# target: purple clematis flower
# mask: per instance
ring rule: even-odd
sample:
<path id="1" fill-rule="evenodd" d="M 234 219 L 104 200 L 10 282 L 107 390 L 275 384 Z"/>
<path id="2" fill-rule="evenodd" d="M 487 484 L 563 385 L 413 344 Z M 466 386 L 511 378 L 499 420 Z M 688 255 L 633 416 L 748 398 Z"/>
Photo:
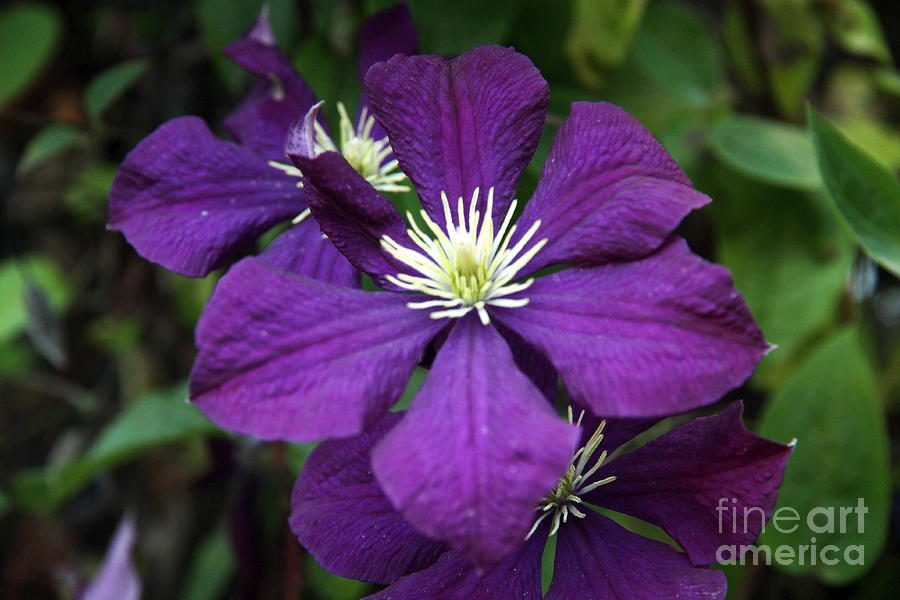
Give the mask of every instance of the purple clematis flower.
<path id="1" fill-rule="evenodd" d="M 608 461 L 606 456 L 654 420 L 592 422 L 565 475 L 538 506 L 536 523 L 527 540 L 500 562 L 481 569 L 412 529 L 381 492 L 368 464 L 377 442 L 396 427 L 401 415 L 389 414 L 368 432 L 353 439 L 325 441 L 312 455 L 294 487 L 290 525 L 300 541 L 324 567 L 343 576 L 391 585 L 370 600 L 538 600 L 541 596 L 541 559 L 548 536 L 559 534 L 552 583 L 545 598 L 551 600 L 630 598 L 637 600 L 660 600 L 669 598 L 724 599 L 727 586 L 723 573 L 706 568 L 716 561 L 717 547 L 751 544 L 771 514 L 791 448 L 754 435 L 741 425 L 742 405 L 738 401 L 716 416 L 696 419 L 631 452 Z M 627 530 L 592 507 L 629 514 L 661 527 L 684 551 Z M 437 511 L 454 510 L 451 498 L 432 508 Z M 724 498 L 728 511 L 717 510 Z M 745 507 L 753 517 L 743 521 Z M 502 515 L 502 504 L 494 512 Z"/>
<path id="2" fill-rule="evenodd" d="M 269 439 L 307 440 L 355 435 L 376 422 L 397 398 L 431 340 L 438 349 L 430 372 L 404 420 L 374 450 L 373 468 L 387 496 L 421 532 L 449 543 L 476 562 L 490 562 L 515 547 L 529 527 L 533 498 L 558 480 L 577 443 L 577 429 L 557 418 L 543 396 L 554 393 L 558 372 L 574 400 L 597 415 L 647 417 L 682 412 L 710 403 L 746 379 L 768 347 L 726 269 L 699 258 L 670 233 L 689 211 L 707 203 L 651 134 L 623 110 L 605 103 L 577 103 L 556 137 L 534 196 L 514 224 L 516 182 L 534 152 L 546 113 L 548 86 L 529 60 L 510 49 L 484 45 L 449 61 L 435 56 L 396 56 L 370 68 L 366 89 L 378 122 L 386 129 L 402 169 L 414 183 L 422 201 L 421 225 L 410 215 L 409 223 L 339 154 L 315 148 L 315 109 L 287 136 L 286 151 L 304 176 L 309 207 L 325 234 L 350 261 L 387 291 L 375 293 L 344 289 L 278 271 L 251 257 L 237 264 L 221 281 L 197 328 L 198 356 L 191 374 L 191 398 L 219 426 Z M 542 277 L 530 277 L 546 266 L 579 265 Z M 455 511 L 434 511 L 452 497 Z"/>
<path id="3" fill-rule="evenodd" d="M 217 139 L 201 119 L 190 116 L 173 119 L 159 127 L 130 152 L 120 167 L 110 193 L 109 228 L 123 233 L 139 255 L 185 276 L 201 276 L 228 263 L 233 254 L 247 248 L 258 236 L 275 225 L 292 218 L 298 223 L 307 213 L 307 196 L 299 186 L 299 171 L 287 162 L 283 151 L 285 136 L 293 122 L 303 117 L 316 102 L 314 93 L 276 46 L 266 9 L 246 35 L 226 47 L 226 55 L 259 79 L 244 102 L 225 120 L 224 127 L 238 143 Z M 384 132 L 375 122 L 364 99 L 356 126 L 342 105 L 338 107 L 341 117 L 339 141 L 335 142 L 320 123 L 317 136 L 318 147 L 342 153 L 366 180 L 382 191 L 401 190 L 405 175 L 397 170 Z M 398 52 L 415 53 L 417 41 L 408 8 L 402 4 L 373 15 L 361 28 L 358 68 L 361 78 L 372 64 Z M 315 223 L 303 223 L 281 243 L 292 247 L 290 255 L 311 253 L 316 259 L 277 265 L 287 268 L 306 267 L 299 272 L 316 277 L 316 270 L 334 274 L 333 283 L 344 285 L 356 278 L 352 269 L 321 235 Z"/>

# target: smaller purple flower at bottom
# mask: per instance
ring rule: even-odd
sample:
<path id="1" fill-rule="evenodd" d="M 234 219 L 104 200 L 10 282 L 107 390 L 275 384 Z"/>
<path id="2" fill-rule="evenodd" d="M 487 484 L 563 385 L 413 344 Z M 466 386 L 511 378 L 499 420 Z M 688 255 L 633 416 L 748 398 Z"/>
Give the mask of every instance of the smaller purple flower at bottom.
<path id="1" fill-rule="evenodd" d="M 707 567 L 716 561 L 717 547 L 752 544 L 772 512 L 791 447 L 751 434 L 741 423 L 742 403 L 734 403 L 718 415 L 695 419 L 630 452 L 607 462 L 606 458 L 626 441 L 655 423 L 657 419 L 601 420 L 590 418 L 582 424 L 585 440 L 559 484 L 538 505 L 535 526 L 520 547 L 494 565 L 478 569 L 458 553 L 416 531 L 392 507 L 370 472 L 371 449 L 400 419 L 399 413 L 388 414 L 368 432 L 354 438 L 323 442 L 311 456 L 293 491 L 290 525 L 300 541 L 325 568 L 346 577 L 391 585 L 369 600 L 516 600 L 541 598 L 541 558 L 549 536 L 559 534 L 552 581 L 545 599 L 554 600 L 624 598 L 661 600 L 667 598 L 724 599 L 727 586 L 723 574 Z M 628 514 L 662 528 L 684 551 L 629 531 L 593 507 Z M 716 510 L 723 498 L 733 510 Z"/>

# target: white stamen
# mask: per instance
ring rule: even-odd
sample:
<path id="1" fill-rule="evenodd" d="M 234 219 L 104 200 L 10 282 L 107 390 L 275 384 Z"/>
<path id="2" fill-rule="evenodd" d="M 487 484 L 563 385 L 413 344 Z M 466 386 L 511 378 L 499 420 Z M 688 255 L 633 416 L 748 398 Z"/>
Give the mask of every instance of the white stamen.
<path id="1" fill-rule="evenodd" d="M 395 258 L 420 275 L 401 273 L 385 279 L 403 289 L 437 297 L 443 300 L 411 302 L 406 305 L 414 309 L 443 308 L 431 313 L 430 318 L 459 318 L 475 310 L 483 324 L 491 323 L 487 306 L 515 308 L 527 305 L 528 298 L 506 298 L 511 295 L 528 289 L 534 283 L 533 279 L 511 284 L 518 274 L 547 242 L 544 238 L 527 248 L 541 224 L 538 219 L 511 248 L 510 244 L 517 226 L 510 226 L 517 202 L 513 199 L 498 230 L 493 230 L 493 186 L 489 191 L 483 214 L 478 208 L 479 188 L 475 188 L 467 211 L 462 196 L 456 200 L 455 221 L 450 202 L 445 193 L 440 193 L 446 229 L 441 228 L 423 209 L 420 213 L 424 228 L 417 223 L 411 214 L 407 214 L 410 226 L 406 233 L 418 250 L 404 246 L 386 235 L 381 238 L 381 246 Z"/>
<path id="2" fill-rule="evenodd" d="M 352 167 L 376 189 L 385 192 L 404 192 L 410 190 L 408 186 L 400 184 L 406 180 L 406 175 L 401 171 L 397 160 L 383 162 L 393 151 L 386 136 L 377 141 L 370 136 L 375 123 L 374 116 L 370 115 L 367 108 L 362 109 L 359 120 L 355 129 L 343 103 L 337 102 L 339 117 L 339 147 L 317 120 L 315 124 L 314 150 L 316 155 L 329 151 L 340 152 Z M 291 176 L 303 177 L 301 170 L 292 165 L 275 161 L 268 161 L 269 166 L 280 170 Z M 302 182 L 298 182 L 297 187 L 303 187 Z"/>
<path id="3" fill-rule="evenodd" d="M 543 520 L 552 515 L 551 528 L 548 536 L 555 536 L 561 524 L 567 522 L 569 515 L 582 519 L 587 515 L 574 505 L 583 504 L 582 496 L 600 487 L 616 480 L 616 476 L 610 476 L 591 483 L 587 483 L 604 463 L 608 454 L 604 449 L 591 468 L 584 471 L 603 439 L 603 430 L 606 424 L 605 419 L 600 424 L 585 446 L 576 451 L 565 474 L 554 489 L 544 498 L 536 510 L 542 513 L 536 520 L 525 539 L 529 539 L 536 531 Z M 580 426 L 585 414 L 583 410 L 574 424 Z M 568 412 L 568 422 L 573 424 L 573 413 L 570 405 Z"/>

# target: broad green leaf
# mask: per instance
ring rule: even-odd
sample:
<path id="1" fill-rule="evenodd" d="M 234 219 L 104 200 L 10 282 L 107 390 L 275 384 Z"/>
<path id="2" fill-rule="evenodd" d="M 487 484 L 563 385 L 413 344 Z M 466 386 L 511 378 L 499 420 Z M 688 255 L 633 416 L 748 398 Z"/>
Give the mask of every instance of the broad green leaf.
<path id="1" fill-rule="evenodd" d="M 831 28 L 837 40 L 846 51 L 856 54 L 871 57 L 886 62 L 890 62 L 891 58 L 877 14 L 867 2 L 860 0 L 845 0 L 827 5 L 824 13 Z"/>
<path id="2" fill-rule="evenodd" d="M 790 459 L 778 499 L 781 515 L 792 516 L 791 508 L 799 513 L 800 521 L 770 521 L 759 542 L 774 550 L 782 545 L 794 548 L 795 560 L 775 561 L 779 567 L 790 573 L 813 575 L 832 585 L 846 584 L 862 576 L 875 564 L 885 543 L 889 514 L 890 480 L 887 431 L 883 410 L 877 391 L 874 374 L 855 328 L 849 327 L 834 335 L 812 353 L 767 405 L 760 426 L 761 435 L 785 442 L 797 438 L 797 446 Z M 801 545 L 809 546 L 813 537 L 819 549 L 831 544 L 838 548 L 832 555 L 838 561 L 830 566 L 821 560 L 799 564 L 797 553 Z M 848 507 L 857 507 L 861 501 L 865 508 L 848 512 Z M 856 564 L 859 552 L 863 553 L 862 564 Z"/>
<path id="3" fill-rule="evenodd" d="M 221 433 L 195 407 L 186 401 L 186 386 L 182 385 L 169 390 L 149 393 L 124 409 L 101 433 L 84 455 L 54 468 L 30 470 L 18 475 L 14 483 L 17 502 L 30 508 L 51 510 L 76 493 L 95 476 L 160 445 Z"/>
<path id="4" fill-rule="evenodd" d="M 68 125 L 54 124 L 48 126 L 43 129 L 29 141 L 25 148 L 16 170 L 21 174 L 29 172 L 40 166 L 46 161 L 64 151 L 74 147 L 81 146 L 87 143 L 87 139 L 80 131 Z"/>
<path id="5" fill-rule="evenodd" d="M 713 128 L 709 141 L 716 156 L 735 170 L 765 182 L 783 186 L 814 190 L 822 187 L 811 142 L 806 132 L 795 126 L 759 117 L 743 115 L 734 115 L 717 123 Z"/>
<path id="6" fill-rule="evenodd" d="M 58 45 L 61 31 L 61 18 L 56 8 L 39 3 L 26 2 L 4 8 L 0 14 L 0 63 L 3 73 L 0 79 L 0 107 L 24 92 L 50 59 Z"/>
<path id="7" fill-rule="evenodd" d="M 26 302 L 26 294 L 29 279 L 37 284 L 46 295 L 50 307 L 57 312 L 63 310 L 68 303 L 70 291 L 65 278 L 53 262 L 40 256 L 32 256 L 21 259 L 8 259 L 0 264 L 0 344 L 16 335 L 27 326 L 29 317 Z"/>
<path id="8" fill-rule="evenodd" d="M 631 46 L 631 41 L 644 13 L 647 0 L 574 0 L 570 29 L 565 44 L 565 50 L 571 61 L 573 69 L 580 82 L 588 88 L 595 89 L 599 87 L 607 71 L 622 62 Z"/>
<path id="9" fill-rule="evenodd" d="M 817 160 L 826 187 L 838 209 L 867 253 L 876 261 L 900 277 L 900 183 L 871 157 L 846 139 L 833 125 L 810 109 L 808 115 Z"/>
<path id="10" fill-rule="evenodd" d="M 724 6 L 722 26 L 723 40 L 736 73 L 741 82 L 747 89 L 755 94 L 759 94 L 763 90 L 762 70 L 747 20 L 748 15 L 741 4 L 734 2 L 729 2 Z"/>
<path id="11" fill-rule="evenodd" d="M 91 120 L 98 120 L 108 108 L 132 86 L 133 86 L 146 71 L 149 64 L 147 60 L 133 60 L 120 63 L 103 71 L 89 83 L 84 93 L 84 102 L 86 113 Z"/>
<path id="12" fill-rule="evenodd" d="M 680 3 L 666 1 L 650 3 L 642 24 L 636 36 L 633 51 L 635 63 L 652 79 L 671 94 L 689 105 L 702 108 L 708 107 L 724 89 L 724 76 L 721 61 L 721 52 L 706 23 L 698 14 Z"/>
<path id="13" fill-rule="evenodd" d="M 708 208 L 718 227 L 718 260 L 732 271 L 738 289 L 744 297 L 767 339 L 779 347 L 762 360 L 755 376 L 757 381 L 769 387 L 775 385 L 803 349 L 818 335 L 832 326 L 852 262 L 853 247 L 829 210 L 804 194 L 763 185 L 736 175 L 722 173 L 712 194 L 716 201 Z"/>
<path id="14" fill-rule="evenodd" d="M 219 525 L 201 543 L 190 565 L 181 597 L 187 600 L 214 600 L 221 597 L 233 574 L 235 566 L 235 558 L 230 543 L 225 525 Z"/>

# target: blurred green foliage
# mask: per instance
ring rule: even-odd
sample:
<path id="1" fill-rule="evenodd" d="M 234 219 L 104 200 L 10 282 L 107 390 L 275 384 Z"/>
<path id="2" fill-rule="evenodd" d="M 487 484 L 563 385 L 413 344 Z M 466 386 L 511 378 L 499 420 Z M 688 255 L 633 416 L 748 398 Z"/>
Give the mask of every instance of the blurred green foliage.
<path id="1" fill-rule="evenodd" d="M 290 485 L 314 445 L 269 444 L 221 434 L 183 399 L 192 350 L 191 330 L 220 273 L 193 281 L 150 266 L 105 227 L 105 201 L 119 161 L 134 144 L 168 118 L 198 113 L 215 128 L 248 90 L 248 79 L 221 52 L 255 20 L 262 0 L 138 3 L 116 0 L 49 3 L 22 1 L 0 10 L 0 172 L 8 186 L 0 274 L 0 521 L 4 580 L 19 597 L 66 597 L 66 586 L 55 581 L 50 564 L 96 561 L 104 548 L 85 531 L 116 520 L 125 506 L 136 507 L 141 525 L 139 556 L 148 598 L 274 597 L 301 589 L 303 598 L 330 600 L 357 598 L 374 588 L 327 574 L 297 547 L 285 525 Z M 411 0 L 423 52 L 455 54 L 481 43 L 510 44 L 529 55 L 551 84 L 550 115 L 536 155 L 520 183 L 519 197 L 528 199 L 555 134 L 574 100 L 607 101 L 624 106 L 652 130 L 714 204 L 687 219 L 679 231 L 697 252 L 727 266 L 771 343 L 777 344 L 748 384 L 728 397 L 746 399 L 748 420 L 763 434 L 798 444 L 779 501 L 802 512 L 816 506 L 850 506 L 863 496 L 869 508 L 865 533 L 818 537 L 818 544 L 866 544 L 866 565 L 726 567 L 732 598 L 893 598 L 900 583 L 900 541 L 888 518 L 897 506 L 897 437 L 900 402 L 900 149 L 900 78 L 894 58 L 900 49 L 900 5 L 889 0 L 503 0 L 498 2 Z M 361 91 L 355 70 L 356 31 L 363 18 L 394 0 L 269 0 L 277 41 L 334 115 L 337 100 L 354 107 Z M 769 528 L 763 544 L 809 544 L 809 530 L 784 535 Z M 417 368 L 397 408 L 408 405 L 427 372 Z M 394 199 L 400 206 L 415 206 L 412 192 Z M 545 584 L 552 568 L 552 546 L 545 557 Z M 62 548 L 62 560 L 47 549 Z"/>

